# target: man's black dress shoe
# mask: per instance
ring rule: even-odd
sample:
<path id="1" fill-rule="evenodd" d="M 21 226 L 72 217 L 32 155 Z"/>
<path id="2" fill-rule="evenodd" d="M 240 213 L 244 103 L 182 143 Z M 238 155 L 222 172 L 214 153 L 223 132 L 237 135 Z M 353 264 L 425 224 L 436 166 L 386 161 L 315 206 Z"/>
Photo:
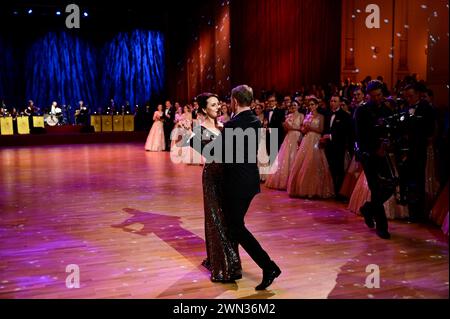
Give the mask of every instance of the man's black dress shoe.
<path id="1" fill-rule="evenodd" d="M 274 263 L 270 269 L 266 270 L 263 271 L 263 278 L 261 283 L 256 287 L 255 286 L 255 290 L 264 290 L 271 285 L 275 278 L 277 278 L 281 273 L 281 271 L 279 267 Z"/>
<path id="2" fill-rule="evenodd" d="M 376 226 L 375 225 L 373 217 L 369 210 L 366 206 L 362 206 L 360 209 L 360 211 L 362 215 L 364 218 L 365 223 L 367 226 L 368 227 L 372 229 Z"/>
<path id="3" fill-rule="evenodd" d="M 378 230 L 377 228 L 376 233 L 380 238 L 385 239 L 390 239 L 391 237 L 390 233 L 386 230 Z"/>

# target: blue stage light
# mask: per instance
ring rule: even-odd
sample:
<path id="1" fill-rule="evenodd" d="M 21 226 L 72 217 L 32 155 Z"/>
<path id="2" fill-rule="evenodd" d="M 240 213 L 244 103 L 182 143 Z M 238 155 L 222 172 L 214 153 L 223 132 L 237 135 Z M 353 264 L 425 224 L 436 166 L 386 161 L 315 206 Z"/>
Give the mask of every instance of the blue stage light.
<path id="1" fill-rule="evenodd" d="M 28 12 L 28 14 L 32 14 L 33 10 L 31 9 L 29 9 Z"/>
<path id="2" fill-rule="evenodd" d="M 57 10 L 56 15 L 60 16 L 58 15 L 61 15 L 61 13 L 62 12 L 58 11 Z"/>
<path id="3" fill-rule="evenodd" d="M 86 12 L 83 13 L 84 17 L 88 17 L 88 13 Z"/>

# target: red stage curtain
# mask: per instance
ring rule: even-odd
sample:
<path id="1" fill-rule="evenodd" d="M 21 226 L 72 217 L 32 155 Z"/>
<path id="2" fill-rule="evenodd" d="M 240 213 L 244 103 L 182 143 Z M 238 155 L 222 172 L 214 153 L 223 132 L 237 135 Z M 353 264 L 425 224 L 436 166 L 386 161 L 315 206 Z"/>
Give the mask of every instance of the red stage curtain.
<path id="1" fill-rule="evenodd" d="M 293 92 L 304 85 L 335 83 L 339 82 L 340 64 L 341 1 L 328 0 L 247 0 L 245 1 L 232 1 L 230 13 L 231 21 L 231 73 L 232 85 L 244 83 L 251 85 L 254 89 L 256 94 L 262 89 L 268 90 L 275 89 L 280 92 Z"/>
<path id="2" fill-rule="evenodd" d="M 189 102 L 200 93 L 208 91 L 216 93 L 222 96 L 229 94 L 230 90 L 230 30 L 229 5 L 222 0 L 215 0 L 205 3 L 193 12 L 185 14 L 192 17 L 192 21 L 187 26 L 180 24 L 183 20 L 178 21 L 174 28 L 187 28 L 188 31 L 184 30 L 184 34 L 188 36 L 186 43 L 178 38 L 178 33 L 170 39 L 175 53 L 181 52 L 179 62 L 176 66 L 168 66 L 169 72 L 169 89 L 171 93 L 171 97 L 183 103 Z"/>

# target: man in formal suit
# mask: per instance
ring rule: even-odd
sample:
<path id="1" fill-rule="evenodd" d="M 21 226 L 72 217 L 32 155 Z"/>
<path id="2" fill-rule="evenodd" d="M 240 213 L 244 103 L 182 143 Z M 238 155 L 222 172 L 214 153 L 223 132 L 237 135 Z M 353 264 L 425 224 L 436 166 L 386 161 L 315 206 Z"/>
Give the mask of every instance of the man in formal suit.
<path id="1" fill-rule="evenodd" d="M 370 228 L 374 228 L 376 223 L 376 232 L 379 237 L 383 239 L 390 239 L 390 234 L 388 231 L 388 223 L 383 204 L 391 197 L 394 192 L 394 185 L 383 185 L 382 181 L 391 179 L 392 175 L 387 158 L 386 144 L 384 142 L 388 136 L 385 128 L 381 123 L 386 119 L 392 116 L 392 112 L 385 102 L 383 94 L 383 86 L 381 82 L 375 80 L 370 82 L 367 87 L 367 91 L 370 97 L 368 102 L 357 109 L 355 115 L 356 150 L 358 159 L 362 164 L 363 168 L 371 194 L 371 199 L 364 204 L 360 209 L 366 224 Z"/>
<path id="2" fill-rule="evenodd" d="M 326 120 L 325 133 L 320 142 L 325 146 L 325 150 L 331 174 L 333 179 L 335 194 L 339 194 L 340 189 L 342 185 L 345 174 L 344 161 L 345 163 L 345 152 L 352 149 L 350 140 L 351 136 L 352 125 L 351 116 L 340 107 L 340 97 L 337 95 L 332 95 L 330 102 L 331 114 Z"/>
<path id="3" fill-rule="evenodd" d="M 193 120 L 197 119 L 197 115 L 199 107 L 198 102 L 194 99 L 192 103 L 192 118 Z"/>
<path id="4" fill-rule="evenodd" d="M 271 158 L 275 158 L 283 142 L 285 135 L 283 124 L 286 116 L 285 112 L 282 108 L 277 105 L 277 100 L 275 94 L 273 94 L 268 97 L 268 107 L 265 113 L 265 119 L 268 124 L 268 128 L 266 138 L 266 146 L 268 154 Z M 275 149 L 271 147 L 270 138 L 271 133 L 275 134 L 276 130 L 278 137 L 277 142 L 278 140 L 277 148 Z"/>
<path id="5" fill-rule="evenodd" d="M 356 87 L 353 92 L 353 97 L 352 102 L 350 106 L 350 112 L 353 118 L 356 109 L 360 106 L 362 106 L 365 102 L 365 95 L 362 88 L 360 87 Z"/>
<path id="6" fill-rule="evenodd" d="M 245 225 L 244 218 L 254 196 L 260 193 L 260 178 L 257 164 L 258 132 L 261 127 L 261 123 L 251 110 L 250 106 L 253 99 L 253 89 L 245 84 L 232 89 L 231 100 L 231 106 L 234 117 L 224 124 L 223 142 L 224 154 L 224 172 L 225 214 L 230 231 L 230 236 L 238 242 L 263 271 L 263 281 L 254 289 L 259 290 L 265 290 L 281 272 L 279 268 L 271 259 Z M 250 133 L 248 137 L 239 136 L 239 132 Z M 234 155 L 232 161 L 227 156 L 230 152 Z M 243 155 L 243 161 L 237 161 Z"/>
<path id="7" fill-rule="evenodd" d="M 163 114 L 164 122 L 164 133 L 165 139 L 166 151 L 170 151 L 170 147 L 171 143 L 170 138 L 171 133 L 174 128 L 175 124 L 176 109 L 171 103 L 168 99 L 165 103 L 164 116 Z"/>
<path id="8" fill-rule="evenodd" d="M 408 85 L 404 91 L 404 96 L 407 102 L 408 111 L 411 116 L 408 122 L 407 134 L 408 138 L 407 166 L 408 186 L 408 205 L 411 221 L 425 222 L 428 219 L 425 211 L 425 176 L 427 152 L 427 147 L 429 140 L 433 136 L 435 125 L 435 117 L 433 108 L 425 99 L 421 99 L 418 85 Z"/>

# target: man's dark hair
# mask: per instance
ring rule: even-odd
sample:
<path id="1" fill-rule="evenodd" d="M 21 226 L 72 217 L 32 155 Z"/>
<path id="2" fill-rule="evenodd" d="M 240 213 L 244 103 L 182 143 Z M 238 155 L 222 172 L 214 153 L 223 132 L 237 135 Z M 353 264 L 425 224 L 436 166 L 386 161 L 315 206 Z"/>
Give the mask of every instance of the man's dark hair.
<path id="1" fill-rule="evenodd" d="M 417 85 L 415 84 L 409 84 L 405 86 L 404 89 L 405 92 L 409 90 L 412 90 L 417 93 L 419 91 Z"/>
<path id="2" fill-rule="evenodd" d="M 419 82 L 415 84 L 416 88 L 417 91 L 422 93 L 426 93 L 428 89 L 427 88 L 425 83 L 423 82 Z"/>
<path id="3" fill-rule="evenodd" d="M 333 96 L 330 97 L 330 100 L 331 102 L 331 98 L 336 97 L 339 99 L 339 102 L 342 102 L 343 100 L 341 96 L 339 94 L 335 93 L 331 95 Z"/>
<path id="4" fill-rule="evenodd" d="M 367 86 L 367 92 L 369 93 L 376 90 L 383 90 L 383 83 L 381 81 L 377 80 L 373 80 L 369 82 Z"/>
<path id="5" fill-rule="evenodd" d="M 352 92 L 353 94 L 358 91 L 360 90 L 363 94 L 365 94 L 364 89 L 362 87 L 358 86 L 356 86 L 353 90 Z"/>

